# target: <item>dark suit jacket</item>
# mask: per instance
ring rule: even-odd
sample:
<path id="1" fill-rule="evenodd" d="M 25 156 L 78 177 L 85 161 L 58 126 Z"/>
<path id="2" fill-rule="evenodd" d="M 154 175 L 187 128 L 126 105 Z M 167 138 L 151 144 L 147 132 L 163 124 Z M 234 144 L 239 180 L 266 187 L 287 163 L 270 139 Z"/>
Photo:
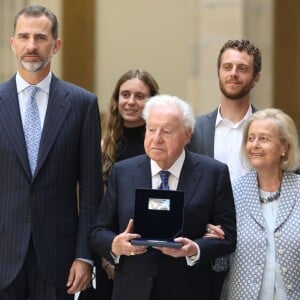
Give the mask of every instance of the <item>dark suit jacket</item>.
<path id="1" fill-rule="evenodd" d="M 116 266 L 116 275 L 114 283 L 113 299 L 124 299 L 139 300 L 148 299 L 152 286 L 153 278 L 157 276 L 158 284 L 162 283 L 168 290 L 168 294 L 161 299 L 210 299 L 210 284 L 211 262 L 214 258 L 224 255 L 233 251 L 235 247 L 236 236 L 235 213 L 231 185 L 227 166 L 210 158 L 187 151 L 186 156 L 181 173 L 178 185 L 178 190 L 184 190 L 185 195 L 183 235 L 193 240 L 200 246 L 200 261 L 192 267 L 187 266 L 185 258 L 174 258 L 164 255 L 154 249 L 149 249 L 146 254 L 133 256 L 120 256 L 120 262 Z M 91 234 L 91 242 L 94 249 L 98 254 L 112 261 L 110 252 L 112 241 L 117 234 L 124 231 L 129 221 L 134 215 L 135 188 L 151 188 L 151 177 L 150 160 L 145 154 L 114 164 L 105 196 L 96 218 L 96 224 Z M 226 240 L 203 238 L 207 223 L 221 224 L 225 232 Z"/>
<path id="2" fill-rule="evenodd" d="M 32 178 L 29 165 L 19 108 L 15 77 L 0 85 L 0 222 L 0 290 L 9 285 L 21 269 L 26 253 L 30 239 L 32 238 L 39 266 L 43 275 L 56 286 L 65 287 L 70 266 L 75 258 L 93 259 L 88 240 L 88 236 L 95 211 L 99 204 L 103 193 L 101 170 L 100 125 L 98 105 L 96 95 L 69 83 L 64 82 L 53 76 L 51 84 L 48 105 L 40 144 L 38 160 L 35 174 Z M 77 183 L 79 183 L 79 207 L 80 212 L 78 216 Z"/>
<path id="3" fill-rule="evenodd" d="M 214 158 L 214 146 L 215 128 L 216 120 L 218 112 L 218 108 L 213 111 L 207 114 L 197 117 L 193 135 L 190 142 L 187 147 L 190 151 L 197 153 L 203 154 Z M 251 106 L 253 114 L 256 110 L 255 107 Z"/>

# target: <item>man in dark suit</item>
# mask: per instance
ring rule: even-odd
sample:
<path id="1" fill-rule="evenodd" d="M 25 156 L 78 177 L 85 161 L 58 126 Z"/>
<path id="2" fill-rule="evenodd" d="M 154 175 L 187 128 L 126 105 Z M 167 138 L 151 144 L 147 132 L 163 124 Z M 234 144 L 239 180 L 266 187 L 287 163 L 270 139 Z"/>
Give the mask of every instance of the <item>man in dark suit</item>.
<path id="1" fill-rule="evenodd" d="M 259 80 L 261 69 L 261 53 L 258 47 L 246 40 L 228 40 L 220 50 L 217 64 L 218 70 L 219 85 L 221 93 L 221 101 L 219 107 L 212 112 L 198 117 L 196 119 L 195 129 L 190 142 L 187 148 L 191 151 L 212 157 L 227 164 L 229 169 L 231 180 L 239 177 L 249 171 L 246 167 L 242 165 L 240 157 L 240 149 L 242 141 L 242 135 L 244 126 L 247 120 L 256 109 L 250 103 L 250 92 Z M 219 300 L 220 294 L 224 279 L 226 275 L 226 264 L 224 260 L 223 268 L 221 263 L 215 270 L 214 278 L 214 296 L 212 299 Z"/>
<path id="2" fill-rule="evenodd" d="M 91 242 L 94 250 L 100 255 L 115 263 L 115 278 L 112 299 L 151 300 L 163 299 L 168 300 L 196 299 L 211 300 L 211 262 L 214 258 L 232 252 L 235 248 L 236 235 L 235 212 L 228 169 L 226 165 L 205 156 L 184 150 L 185 146 L 189 142 L 195 122 L 192 110 L 188 104 L 176 97 L 165 95 L 159 95 L 151 98 L 146 102 L 143 114 L 146 124 L 146 130 L 144 146 L 146 154 L 117 163 L 113 166 L 108 185 L 102 204 L 97 213 L 96 222 L 91 234 Z M 138 238 L 139 234 L 134 232 L 133 225 L 135 194 L 136 188 L 158 188 L 161 183 L 159 173 L 162 169 L 171 173 L 167 182 L 171 190 L 184 190 L 184 221 L 181 236 L 174 240 L 184 245 L 179 249 L 165 247 L 157 248 L 131 245 L 130 240 Z M 225 232 L 226 239 L 204 238 L 207 223 L 220 224 Z"/>
<path id="3" fill-rule="evenodd" d="M 10 40 L 11 47 L 18 61 L 18 71 L 12 79 L 0 85 L 0 157 L 1 161 L 0 180 L 0 300 L 10 300 L 73 299 L 76 292 L 83 290 L 91 283 L 93 258 L 88 238 L 95 210 L 99 205 L 103 191 L 101 175 L 100 124 L 97 96 L 77 86 L 58 79 L 50 70 L 51 56 L 59 51 L 62 42 L 58 35 L 58 25 L 56 17 L 52 12 L 42 6 L 31 6 L 20 11 L 14 19 L 14 35 Z M 34 119 L 40 124 L 40 140 L 35 144 L 38 148 L 34 165 L 31 159 L 34 153 L 29 146 L 36 136 L 27 138 L 32 133 L 27 131 L 26 126 Z M 38 111 L 37 119 L 28 115 L 27 106 L 30 86 L 35 86 L 35 96 L 30 98 Z M 34 125 L 31 129 L 35 130 L 38 126 Z"/>

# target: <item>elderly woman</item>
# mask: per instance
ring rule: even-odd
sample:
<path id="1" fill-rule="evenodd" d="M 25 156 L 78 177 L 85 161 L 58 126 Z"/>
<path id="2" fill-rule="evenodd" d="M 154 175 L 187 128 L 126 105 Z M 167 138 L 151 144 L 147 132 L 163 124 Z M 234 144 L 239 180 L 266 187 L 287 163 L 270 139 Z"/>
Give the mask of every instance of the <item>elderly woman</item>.
<path id="1" fill-rule="evenodd" d="M 252 171 L 241 177 L 233 184 L 233 188 L 237 217 L 237 247 L 230 260 L 230 270 L 223 286 L 222 299 L 238 300 L 243 299 L 279 300 L 286 299 L 299 299 L 300 295 L 300 176 L 292 172 L 299 167 L 299 158 L 298 137 L 296 127 L 292 119 L 280 110 L 276 109 L 267 109 L 256 112 L 250 119 L 245 127 L 242 148 L 242 152 L 245 162 L 252 167 Z M 216 226 L 210 225 L 210 237 L 214 237 L 218 234 Z"/>

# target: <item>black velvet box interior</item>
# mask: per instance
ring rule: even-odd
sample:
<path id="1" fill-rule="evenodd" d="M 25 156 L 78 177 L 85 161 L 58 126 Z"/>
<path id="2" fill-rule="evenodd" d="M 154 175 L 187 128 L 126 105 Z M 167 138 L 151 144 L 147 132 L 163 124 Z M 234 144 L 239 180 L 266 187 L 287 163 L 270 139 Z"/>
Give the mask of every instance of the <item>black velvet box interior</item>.
<path id="1" fill-rule="evenodd" d="M 183 219 L 184 191 L 174 190 L 141 189 L 136 189 L 134 220 L 134 233 L 140 234 L 142 238 L 132 240 L 131 243 L 135 245 L 157 246 L 162 247 L 181 247 L 181 244 L 173 241 L 174 238 L 180 236 L 182 231 Z"/>

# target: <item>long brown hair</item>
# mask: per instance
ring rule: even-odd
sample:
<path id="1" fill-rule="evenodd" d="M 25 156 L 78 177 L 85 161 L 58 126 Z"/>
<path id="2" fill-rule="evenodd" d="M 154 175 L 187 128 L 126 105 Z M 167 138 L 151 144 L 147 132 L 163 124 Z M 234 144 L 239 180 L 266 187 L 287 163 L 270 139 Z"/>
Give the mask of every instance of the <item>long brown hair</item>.
<path id="1" fill-rule="evenodd" d="M 137 78 L 143 82 L 149 87 L 150 93 L 150 97 L 159 94 L 159 87 L 156 81 L 151 74 L 144 70 L 140 69 L 132 69 L 123 74 L 119 79 L 114 89 L 112 96 L 110 100 L 109 109 L 104 136 L 102 144 L 102 155 L 103 175 L 103 179 L 106 183 L 112 166 L 115 162 L 119 154 L 121 145 L 124 138 L 124 130 L 123 121 L 118 109 L 119 93 L 121 85 L 128 80 L 135 78 Z"/>

